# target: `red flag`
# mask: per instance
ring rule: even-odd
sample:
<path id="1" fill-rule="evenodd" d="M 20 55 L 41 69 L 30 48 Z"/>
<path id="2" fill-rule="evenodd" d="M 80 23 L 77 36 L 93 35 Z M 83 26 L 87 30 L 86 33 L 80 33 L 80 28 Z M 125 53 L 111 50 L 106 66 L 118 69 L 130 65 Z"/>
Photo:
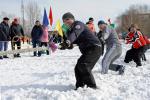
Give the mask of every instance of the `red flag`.
<path id="1" fill-rule="evenodd" d="M 53 16 L 51 7 L 50 6 L 50 11 L 49 16 L 50 24 L 52 27 L 53 21 Z"/>

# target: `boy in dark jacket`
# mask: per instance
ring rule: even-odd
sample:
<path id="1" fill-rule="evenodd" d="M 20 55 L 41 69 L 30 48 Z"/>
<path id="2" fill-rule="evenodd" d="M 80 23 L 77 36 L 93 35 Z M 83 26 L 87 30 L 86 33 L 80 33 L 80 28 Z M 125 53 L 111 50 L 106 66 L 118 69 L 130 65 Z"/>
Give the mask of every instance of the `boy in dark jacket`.
<path id="1" fill-rule="evenodd" d="M 4 19 L 3 17 L 3 22 L 1 22 L 0 27 L 0 51 L 3 51 L 3 48 L 5 52 L 8 48 L 9 34 L 9 25 L 8 24 L 9 18 L 5 17 Z M 3 55 L 5 56 L 0 56 L 0 59 L 7 58 L 8 58 L 7 55 Z"/>
<path id="2" fill-rule="evenodd" d="M 102 56 L 104 53 L 105 41 L 103 37 L 103 32 L 100 30 L 97 34 L 97 36 L 102 45 Z"/>
<path id="3" fill-rule="evenodd" d="M 39 21 L 37 20 L 35 23 L 35 25 L 32 30 L 31 35 L 32 41 L 33 45 L 32 43 L 34 49 L 35 47 L 36 49 L 37 44 L 39 47 L 41 42 L 40 41 L 40 40 L 43 33 L 43 30 L 41 25 Z M 36 51 L 32 54 L 35 56 L 37 56 L 37 51 Z M 38 56 L 40 54 L 38 50 Z"/>
<path id="4" fill-rule="evenodd" d="M 100 57 L 101 55 L 101 44 L 96 36 L 92 34 L 92 33 L 87 26 L 83 23 L 79 21 L 75 21 L 75 20 L 74 16 L 70 13 L 65 13 L 62 18 L 65 25 L 69 26 L 70 28 L 67 33 L 67 39 L 61 44 L 62 48 L 60 49 L 67 49 L 65 48 L 71 49 L 73 48 L 73 44 L 77 44 L 78 45 L 80 50 L 82 54 L 80 58 L 79 58 L 77 63 L 75 67 L 76 86 L 76 89 L 80 87 L 84 87 L 86 84 L 88 88 L 89 87 L 96 89 L 97 88 L 95 80 L 93 76 L 92 72 L 91 72 L 94 66 Z"/>

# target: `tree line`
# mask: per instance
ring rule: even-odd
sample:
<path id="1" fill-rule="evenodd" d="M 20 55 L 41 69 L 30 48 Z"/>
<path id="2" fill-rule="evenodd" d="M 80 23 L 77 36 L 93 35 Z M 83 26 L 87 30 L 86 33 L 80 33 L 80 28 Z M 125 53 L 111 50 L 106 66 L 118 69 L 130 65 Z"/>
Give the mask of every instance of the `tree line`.
<path id="1" fill-rule="evenodd" d="M 141 31 L 142 32 L 146 35 L 150 37 L 150 6 L 146 5 L 131 5 L 128 10 L 127 10 L 123 13 L 117 17 L 116 22 L 118 24 L 116 30 L 120 33 L 126 33 L 128 32 L 128 28 L 129 28 L 131 24 L 137 24 L 139 28 Z"/>
<path id="2" fill-rule="evenodd" d="M 30 35 L 27 33 L 30 33 L 32 28 L 34 25 L 36 20 L 40 20 L 42 17 L 41 11 L 39 5 L 36 3 L 38 2 L 32 1 L 28 2 L 24 7 L 24 9 L 21 8 L 21 13 L 20 16 L 17 16 L 13 14 L 8 13 L 4 11 L 0 12 L 0 19 L 3 19 L 3 17 L 7 17 L 6 16 L 12 20 L 17 17 L 18 18 L 20 19 L 20 23 L 23 24 L 23 16 L 21 14 L 22 14 L 22 10 L 24 10 L 24 30 L 26 34 L 26 35 Z M 11 21 L 10 22 L 11 24 Z"/>

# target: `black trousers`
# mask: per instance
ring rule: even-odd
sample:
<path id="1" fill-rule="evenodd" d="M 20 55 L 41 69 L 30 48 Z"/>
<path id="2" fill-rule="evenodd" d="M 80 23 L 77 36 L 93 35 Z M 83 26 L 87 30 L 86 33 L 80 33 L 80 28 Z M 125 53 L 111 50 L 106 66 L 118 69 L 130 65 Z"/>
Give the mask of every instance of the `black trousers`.
<path id="1" fill-rule="evenodd" d="M 141 59 L 143 55 L 143 51 L 144 47 L 141 47 L 137 49 L 131 48 L 131 49 L 127 51 L 124 62 L 128 63 L 133 60 L 137 65 L 138 66 L 143 65 L 141 63 Z"/>
<path id="2" fill-rule="evenodd" d="M 40 41 L 36 40 L 32 41 L 33 48 L 40 47 Z M 38 52 L 38 55 L 40 55 L 40 52 L 38 51 L 35 51 L 33 53 L 35 57 L 37 54 L 37 52 Z"/>
<path id="3" fill-rule="evenodd" d="M 11 41 L 11 44 L 12 50 L 15 50 L 16 45 L 17 47 L 17 49 L 21 49 L 21 41 L 20 40 L 18 41 L 14 42 L 16 41 Z"/>
<path id="4" fill-rule="evenodd" d="M 76 88 L 83 87 L 85 85 L 87 85 L 87 87 L 96 88 L 96 83 L 94 78 L 92 72 L 91 72 L 94 66 L 100 57 L 101 55 L 101 47 L 99 46 L 92 46 L 94 47 L 90 47 L 85 50 L 87 51 L 82 52 L 82 54 L 80 58 L 79 58 L 77 63 L 75 67 L 75 71 L 76 83 Z"/>
<path id="5" fill-rule="evenodd" d="M 15 50 L 15 47 L 17 47 L 17 49 L 21 49 L 21 42 L 20 38 L 16 38 L 18 37 L 14 38 L 14 40 L 11 40 L 11 46 L 12 50 Z M 20 55 L 19 52 L 18 54 L 14 54 L 16 55 Z"/>
<path id="6" fill-rule="evenodd" d="M 146 61 L 147 60 L 145 54 L 146 52 L 149 48 L 149 44 L 148 44 L 144 46 L 142 51 L 142 53 L 143 51 L 142 60 Z"/>
<path id="7" fill-rule="evenodd" d="M 43 46 L 47 47 L 48 45 L 48 43 L 46 42 L 41 42 L 40 45 L 41 48 Z M 49 55 L 49 50 L 46 50 L 46 54 Z M 41 51 L 37 54 L 40 56 L 41 56 Z"/>

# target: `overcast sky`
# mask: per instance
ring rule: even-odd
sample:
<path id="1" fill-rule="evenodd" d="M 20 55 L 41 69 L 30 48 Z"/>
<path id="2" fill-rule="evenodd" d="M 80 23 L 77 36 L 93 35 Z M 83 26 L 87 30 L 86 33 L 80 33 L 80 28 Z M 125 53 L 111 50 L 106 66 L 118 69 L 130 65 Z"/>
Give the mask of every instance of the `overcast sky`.
<path id="1" fill-rule="evenodd" d="M 95 23 L 97 23 L 97 21 L 101 19 L 106 21 L 109 18 L 111 18 L 113 22 L 117 16 L 125 11 L 130 6 L 133 4 L 150 4 L 150 0 L 24 0 L 25 4 L 25 5 L 30 1 L 34 1 L 38 3 L 40 7 L 42 12 L 41 12 L 43 15 L 44 6 L 47 10 L 47 13 L 49 13 L 49 9 L 51 5 L 53 10 L 54 21 L 58 20 L 56 19 L 61 19 L 62 15 L 66 12 L 72 12 L 76 18 L 76 19 L 81 20 L 85 22 L 87 21 L 89 17 L 93 17 L 95 19 Z M 0 0 L 0 12 L 3 11 L 7 12 L 8 13 L 15 14 L 15 15 L 20 17 L 21 16 L 20 11 L 21 13 L 20 7 L 21 9 L 21 0 Z"/>

